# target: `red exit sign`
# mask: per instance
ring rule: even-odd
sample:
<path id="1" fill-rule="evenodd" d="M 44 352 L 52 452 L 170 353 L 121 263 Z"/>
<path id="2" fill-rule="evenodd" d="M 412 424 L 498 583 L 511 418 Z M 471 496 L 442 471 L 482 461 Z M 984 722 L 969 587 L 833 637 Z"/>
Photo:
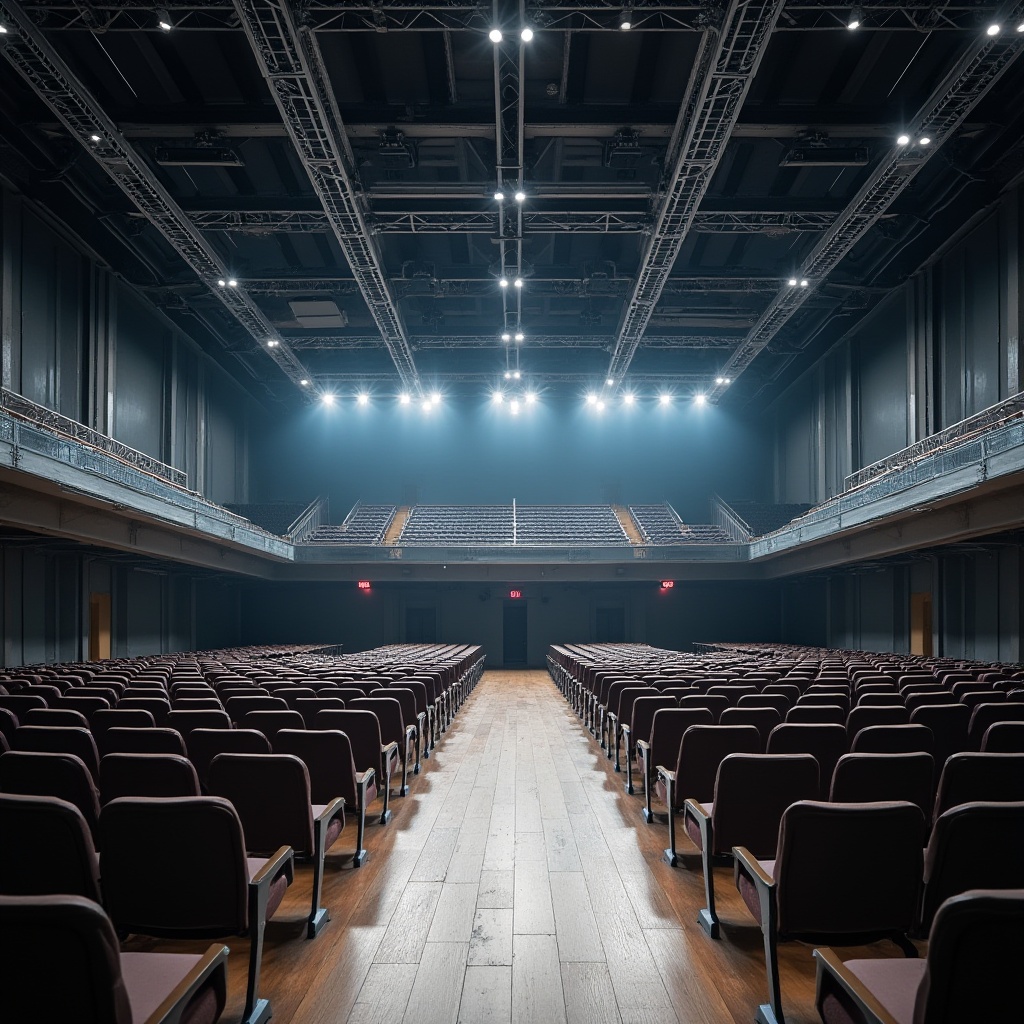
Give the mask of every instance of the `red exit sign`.
<path id="1" fill-rule="evenodd" d="M 522 599 L 522 591 L 519 589 L 510 589 L 509 594 L 509 599 Z"/>
<path id="2" fill-rule="evenodd" d="M 673 589 L 675 584 L 673 580 L 663 580 L 660 584 L 661 590 L 668 590 Z"/>
<path id="3" fill-rule="evenodd" d="M 357 589 L 364 591 L 371 591 L 371 581 L 365 580 L 359 580 L 357 583 Z"/>

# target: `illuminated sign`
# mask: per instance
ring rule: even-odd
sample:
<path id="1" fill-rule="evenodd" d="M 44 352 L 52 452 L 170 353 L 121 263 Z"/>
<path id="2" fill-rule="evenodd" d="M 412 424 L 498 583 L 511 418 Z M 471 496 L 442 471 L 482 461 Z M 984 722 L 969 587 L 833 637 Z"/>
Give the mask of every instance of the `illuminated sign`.
<path id="1" fill-rule="evenodd" d="M 670 590 L 674 588 L 674 580 L 663 580 L 660 584 L 661 590 Z"/>
<path id="2" fill-rule="evenodd" d="M 522 598 L 522 591 L 518 589 L 511 589 L 509 592 L 509 599 L 518 599 Z"/>
<path id="3" fill-rule="evenodd" d="M 367 580 L 358 580 L 357 585 L 358 589 L 364 591 L 371 591 L 371 582 Z"/>

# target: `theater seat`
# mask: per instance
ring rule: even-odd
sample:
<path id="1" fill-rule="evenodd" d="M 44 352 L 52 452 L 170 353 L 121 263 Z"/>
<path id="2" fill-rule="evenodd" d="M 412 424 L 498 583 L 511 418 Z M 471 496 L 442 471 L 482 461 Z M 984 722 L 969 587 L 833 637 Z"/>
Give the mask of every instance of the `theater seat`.
<path id="1" fill-rule="evenodd" d="M 51 1021 L 63 1024 L 171 1024 L 209 1024 L 218 1020 L 225 1006 L 227 947 L 214 945 L 203 954 L 121 953 L 111 922 L 97 902 L 76 895 L 65 894 L 45 896 L 0 896 L 0 943 L 5 978 L 2 1001 L 5 1021 Z"/>

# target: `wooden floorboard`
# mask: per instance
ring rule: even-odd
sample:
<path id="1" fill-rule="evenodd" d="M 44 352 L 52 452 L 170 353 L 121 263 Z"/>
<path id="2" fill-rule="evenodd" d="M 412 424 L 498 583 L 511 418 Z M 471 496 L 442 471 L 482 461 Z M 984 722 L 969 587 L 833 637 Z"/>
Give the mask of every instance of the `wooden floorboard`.
<path id="1" fill-rule="evenodd" d="M 330 856 L 322 895 L 332 919 L 314 941 L 303 938 L 312 868 L 300 863 L 294 883 L 267 931 L 261 994 L 271 1000 L 277 1024 L 326 1024 L 411 1021 L 459 1024 L 662 1024 L 749 1024 L 766 991 L 761 935 L 735 890 L 729 868 L 716 868 L 716 893 L 724 938 L 710 940 L 695 921 L 704 896 L 699 858 L 688 857 L 674 870 L 661 860 L 668 827 L 643 823 L 641 795 L 625 795 L 624 781 L 542 671 L 488 671 L 412 784 L 409 797 L 392 799 L 393 822 L 367 825 L 368 862 L 356 870 L 342 857 Z M 780 947 L 783 1000 L 789 1024 L 818 1022 L 813 1006 L 814 970 L 810 946 L 788 942 Z M 232 938 L 226 1023 L 240 1020 L 249 942 Z M 209 944 L 131 938 L 125 948 L 194 951 Z M 898 954 L 885 944 L 843 952 L 844 958 Z M 356 831 L 350 820 L 337 846 L 349 850 Z"/>

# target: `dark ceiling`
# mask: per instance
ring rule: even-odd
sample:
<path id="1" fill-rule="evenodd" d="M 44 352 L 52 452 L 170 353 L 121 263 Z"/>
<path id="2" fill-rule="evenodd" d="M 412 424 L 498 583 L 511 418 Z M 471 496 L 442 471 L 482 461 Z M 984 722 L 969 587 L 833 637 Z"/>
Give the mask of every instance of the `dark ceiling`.
<path id="1" fill-rule="evenodd" d="M 635 2 L 626 10 L 633 27 L 623 31 L 621 3 L 309 2 L 84 3 L 0 1 L 0 80 L 3 175 L 62 219 L 111 265 L 233 369 L 250 390 L 287 400 L 318 391 L 486 393 L 516 367 L 533 386 L 574 395 L 582 389 L 695 392 L 738 405 L 762 404 L 1014 182 L 1024 166 L 1022 3 Z"/>

